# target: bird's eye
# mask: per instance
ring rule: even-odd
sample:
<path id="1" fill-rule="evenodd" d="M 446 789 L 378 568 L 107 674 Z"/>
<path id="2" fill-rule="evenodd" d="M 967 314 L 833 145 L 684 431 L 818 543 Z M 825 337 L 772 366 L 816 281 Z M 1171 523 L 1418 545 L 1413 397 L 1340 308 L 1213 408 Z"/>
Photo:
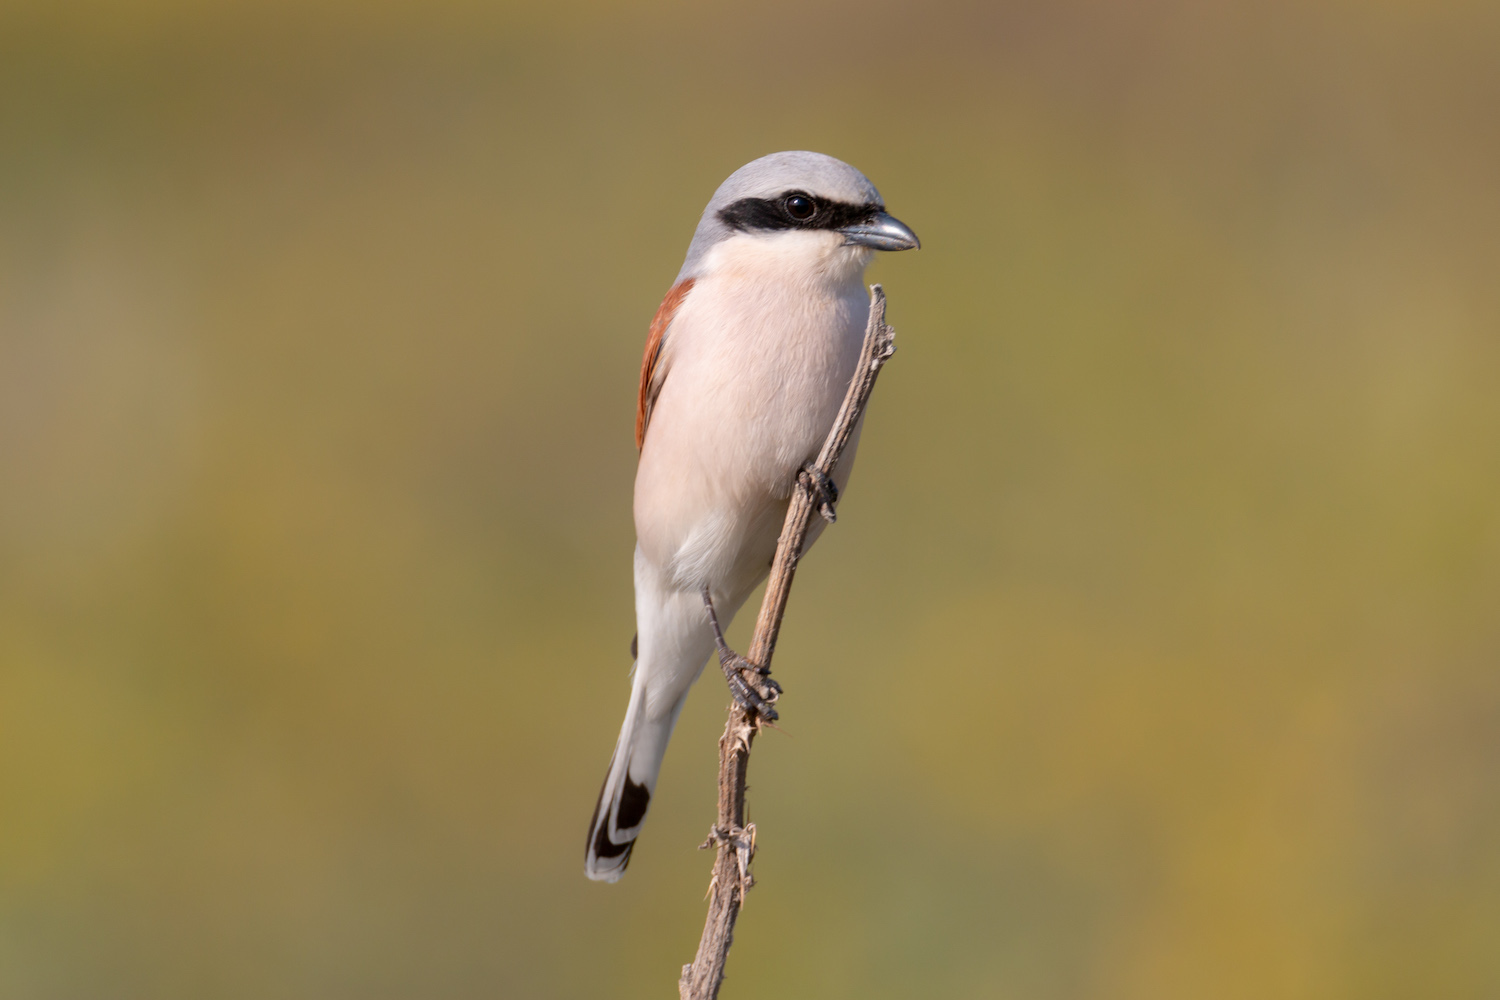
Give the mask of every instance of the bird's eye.
<path id="1" fill-rule="evenodd" d="M 816 205 L 808 196 L 797 194 L 786 197 L 784 207 L 788 215 L 796 221 L 805 221 L 811 218 L 816 212 Z"/>

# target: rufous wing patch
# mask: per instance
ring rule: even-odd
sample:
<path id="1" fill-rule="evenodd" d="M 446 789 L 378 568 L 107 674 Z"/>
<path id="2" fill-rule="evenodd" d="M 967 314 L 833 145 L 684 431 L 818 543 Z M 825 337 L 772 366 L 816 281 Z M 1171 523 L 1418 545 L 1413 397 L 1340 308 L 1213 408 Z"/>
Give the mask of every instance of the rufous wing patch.
<path id="1" fill-rule="evenodd" d="M 638 449 L 642 447 L 652 411 L 666 373 L 665 368 L 659 365 L 665 333 L 684 298 L 694 285 L 695 279 L 689 278 L 676 284 L 668 291 L 651 322 L 642 363 L 635 434 Z"/>

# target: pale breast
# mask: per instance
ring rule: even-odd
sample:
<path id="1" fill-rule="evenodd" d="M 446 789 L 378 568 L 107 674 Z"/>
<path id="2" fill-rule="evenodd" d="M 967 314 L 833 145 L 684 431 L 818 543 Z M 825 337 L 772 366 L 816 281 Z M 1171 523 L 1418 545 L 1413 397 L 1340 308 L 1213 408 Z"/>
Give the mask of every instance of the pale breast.
<path id="1" fill-rule="evenodd" d="M 780 262 L 749 255 L 698 281 L 673 321 L 666 343 L 669 366 L 642 450 L 635 491 L 636 529 L 643 554 L 688 586 L 763 573 L 774 547 L 796 471 L 819 450 L 845 393 L 863 338 L 866 306 L 861 267 L 838 273 L 775 266 Z"/>

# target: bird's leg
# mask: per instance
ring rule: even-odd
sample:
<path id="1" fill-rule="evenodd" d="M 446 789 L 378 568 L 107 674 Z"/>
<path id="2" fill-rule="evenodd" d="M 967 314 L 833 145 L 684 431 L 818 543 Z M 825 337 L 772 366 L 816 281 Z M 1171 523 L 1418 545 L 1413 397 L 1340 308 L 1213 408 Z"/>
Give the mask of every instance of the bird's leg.
<path id="1" fill-rule="evenodd" d="M 782 691 L 780 685 L 769 677 L 770 670 L 752 663 L 729 648 L 726 642 L 713 605 L 709 588 L 705 586 L 702 592 L 703 600 L 714 635 L 720 664 L 730 691 L 735 700 L 745 711 L 757 714 L 770 721 L 776 721 L 779 716 L 771 704 Z"/>
<path id="2" fill-rule="evenodd" d="M 839 498 L 839 492 L 832 479 L 810 461 L 798 472 L 798 480 L 809 489 L 820 513 L 827 522 L 832 523 L 836 521 L 835 507 Z"/>

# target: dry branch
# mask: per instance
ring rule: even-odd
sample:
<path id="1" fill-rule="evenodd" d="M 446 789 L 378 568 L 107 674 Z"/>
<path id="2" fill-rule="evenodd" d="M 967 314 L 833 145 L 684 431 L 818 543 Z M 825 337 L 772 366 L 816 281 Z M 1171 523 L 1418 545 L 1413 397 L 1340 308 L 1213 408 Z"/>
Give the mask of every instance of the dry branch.
<path id="1" fill-rule="evenodd" d="M 744 824 L 746 778 L 751 745 L 760 728 L 760 717 L 731 701 L 726 729 L 720 741 L 718 809 L 717 820 L 704 846 L 718 846 L 709 892 L 711 902 L 695 960 L 683 968 L 679 986 L 680 1000 L 714 1000 L 719 992 L 736 919 L 746 892 L 754 884 L 749 868 L 755 852 L 755 828 Z M 813 515 L 819 511 L 832 521 L 832 507 L 821 502 L 811 476 L 805 471 L 799 473 L 771 568 L 764 597 L 746 659 L 758 667 L 769 668 L 795 571 Z M 881 367 L 894 354 L 894 331 L 885 324 L 885 295 L 879 284 L 871 286 L 871 304 L 861 358 L 833 427 L 812 467 L 830 478 L 861 417 Z M 770 688 L 762 693 L 773 703 L 777 692 Z"/>

